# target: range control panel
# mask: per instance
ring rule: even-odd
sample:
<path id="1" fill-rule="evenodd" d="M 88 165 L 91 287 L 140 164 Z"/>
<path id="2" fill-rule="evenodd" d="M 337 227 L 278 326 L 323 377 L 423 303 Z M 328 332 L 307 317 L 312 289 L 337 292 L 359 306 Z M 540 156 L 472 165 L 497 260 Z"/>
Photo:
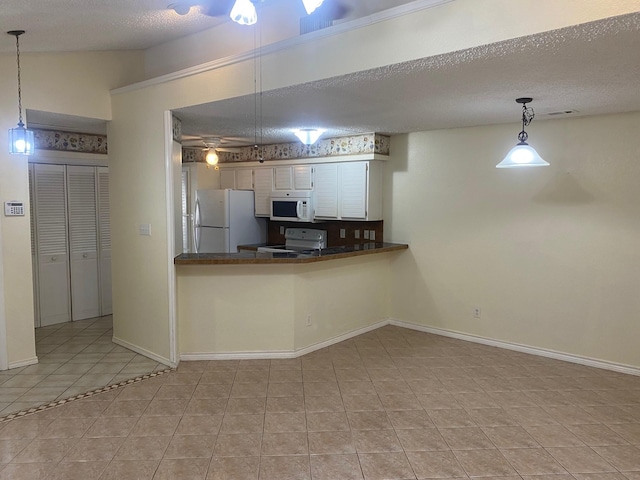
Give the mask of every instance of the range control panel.
<path id="1" fill-rule="evenodd" d="M 25 216 L 24 206 L 23 202 L 13 201 L 3 203 L 5 207 L 4 212 L 5 216 Z"/>

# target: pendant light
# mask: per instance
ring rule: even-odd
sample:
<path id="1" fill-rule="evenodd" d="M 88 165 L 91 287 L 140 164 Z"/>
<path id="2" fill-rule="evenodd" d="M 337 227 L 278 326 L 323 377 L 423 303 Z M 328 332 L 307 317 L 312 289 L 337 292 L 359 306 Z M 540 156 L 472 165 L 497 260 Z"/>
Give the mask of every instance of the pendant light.
<path id="1" fill-rule="evenodd" d="M 33 155 L 35 152 L 35 140 L 33 131 L 27 129 L 23 122 L 22 113 L 21 88 L 21 74 L 20 61 L 19 36 L 26 32 L 23 30 L 13 30 L 6 33 L 10 35 L 15 36 L 16 40 L 18 92 L 18 99 L 19 121 L 16 127 L 9 130 L 9 150 L 11 154 Z"/>
<path id="2" fill-rule="evenodd" d="M 256 9 L 254 3 L 250 0 L 236 0 L 229 15 L 232 20 L 237 23 L 243 25 L 254 25 L 257 21 L 257 14 Z"/>
<path id="3" fill-rule="evenodd" d="M 302 0 L 303 3 L 306 11 L 309 15 L 322 5 L 323 1 L 324 0 Z"/>
<path id="4" fill-rule="evenodd" d="M 542 159 L 535 149 L 527 144 L 528 135 L 524 126 L 528 126 L 534 118 L 535 114 L 532 108 L 527 108 L 526 104 L 531 102 L 533 99 L 529 97 L 516 98 L 517 103 L 522 104 L 522 130 L 518 135 L 519 142 L 515 147 L 511 149 L 502 161 L 495 168 L 513 168 L 530 167 L 549 166 L 549 163 Z"/>
<path id="5" fill-rule="evenodd" d="M 324 129 L 297 129 L 293 131 L 294 135 L 305 145 L 313 145 L 325 131 Z"/>

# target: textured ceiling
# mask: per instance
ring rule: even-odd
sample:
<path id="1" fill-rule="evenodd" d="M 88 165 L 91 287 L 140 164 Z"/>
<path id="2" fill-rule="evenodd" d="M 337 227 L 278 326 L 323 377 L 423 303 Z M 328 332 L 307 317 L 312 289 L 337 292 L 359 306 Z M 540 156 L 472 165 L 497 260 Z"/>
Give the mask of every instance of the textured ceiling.
<path id="1" fill-rule="evenodd" d="M 253 143 L 257 133 L 259 143 L 275 143 L 295 141 L 290 128 L 322 127 L 327 129 L 326 137 L 357 133 L 374 132 L 391 134 L 509 122 L 519 123 L 520 107 L 514 101 L 517 97 L 532 96 L 537 120 L 556 117 L 548 114 L 566 110 L 575 110 L 574 116 L 591 115 L 640 110 L 640 13 L 636 13 L 447 54 L 263 93 L 262 120 L 255 118 L 255 97 L 251 95 L 178 110 L 177 114 L 183 121 L 183 131 L 193 137 L 222 136 L 229 146 Z"/>
<path id="2" fill-rule="evenodd" d="M 28 34 L 21 38 L 21 49 L 25 52 L 47 52 L 146 49 L 214 26 L 229 19 L 225 17 L 214 18 L 202 14 L 202 8 L 198 6 L 198 0 L 1 0 L 0 5 L 0 22 L 4 31 L 19 29 L 25 30 Z M 345 20 L 359 18 L 386 9 L 411 2 L 411 0 L 339 0 L 349 8 L 349 14 Z M 180 16 L 166 6 L 179 1 L 195 5 L 187 15 Z M 0 53 L 15 52 L 15 40 L 7 37 L 0 40 Z M 268 2 L 289 3 L 299 8 L 300 0 L 263 0 Z M 300 10 L 294 7 L 291 11 Z"/>

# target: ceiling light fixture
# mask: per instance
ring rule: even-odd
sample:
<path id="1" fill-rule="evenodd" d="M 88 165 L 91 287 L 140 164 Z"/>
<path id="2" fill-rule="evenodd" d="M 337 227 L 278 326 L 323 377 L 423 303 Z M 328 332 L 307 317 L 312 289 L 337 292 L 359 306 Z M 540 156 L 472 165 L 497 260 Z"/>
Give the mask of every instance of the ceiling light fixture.
<path id="1" fill-rule="evenodd" d="M 313 145 L 325 131 L 324 129 L 297 129 L 292 131 L 296 136 L 303 144 L 308 145 Z"/>
<path id="2" fill-rule="evenodd" d="M 212 138 L 204 141 L 205 145 L 207 148 L 207 152 L 205 158 L 206 163 L 213 166 L 218 164 L 219 160 L 218 153 L 217 155 L 216 148 L 221 144 L 221 139 L 217 138 Z"/>
<path id="3" fill-rule="evenodd" d="M 522 104 L 522 130 L 518 135 L 519 142 L 515 147 L 511 149 L 502 161 L 495 168 L 511 168 L 530 167 L 549 166 L 549 163 L 542 159 L 535 149 L 527 144 L 528 135 L 524 127 L 529 125 L 536 115 L 531 107 L 527 108 L 526 104 L 531 102 L 533 99 L 529 97 L 516 98 L 517 103 Z"/>
<path id="4" fill-rule="evenodd" d="M 172 9 L 174 10 L 176 14 L 183 16 L 188 14 L 189 13 L 191 9 L 191 5 L 185 2 L 175 2 L 177 3 L 173 3 L 169 4 L 167 8 Z"/>
<path id="5" fill-rule="evenodd" d="M 17 127 L 9 130 L 9 149 L 11 154 L 33 155 L 35 152 L 35 143 L 34 132 L 26 128 L 23 122 L 22 113 L 21 88 L 21 74 L 20 61 L 19 36 L 26 32 L 23 30 L 13 30 L 6 33 L 10 35 L 15 36 L 16 40 L 17 73 L 18 85 L 18 100 L 19 120 Z"/>
<path id="6" fill-rule="evenodd" d="M 237 23 L 243 25 L 254 25 L 257 21 L 257 14 L 256 9 L 254 3 L 250 0 L 236 0 L 229 15 L 232 20 Z"/>
<path id="7" fill-rule="evenodd" d="M 302 0 L 303 4 L 308 15 L 309 14 L 313 13 L 316 9 L 322 5 L 323 1 L 324 0 Z"/>

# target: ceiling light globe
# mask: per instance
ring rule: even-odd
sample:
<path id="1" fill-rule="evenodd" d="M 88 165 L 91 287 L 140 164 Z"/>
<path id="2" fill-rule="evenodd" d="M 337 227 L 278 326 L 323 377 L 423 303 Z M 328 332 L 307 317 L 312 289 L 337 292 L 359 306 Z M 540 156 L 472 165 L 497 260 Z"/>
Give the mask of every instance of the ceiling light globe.
<path id="1" fill-rule="evenodd" d="M 307 14 L 311 14 L 312 13 L 323 4 L 323 0 L 302 0 Z"/>
<path id="2" fill-rule="evenodd" d="M 257 21 L 257 12 L 254 4 L 249 0 L 236 0 L 229 15 L 231 19 L 236 23 L 243 25 L 254 25 Z"/>
<path id="3" fill-rule="evenodd" d="M 216 149 L 209 149 L 206 155 L 205 160 L 208 165 L 217 165 L 219 161 L 219 158 L 215 150 Z"/>
<path id="4" fill-rule="evenodd" d="M 503 160 L 495 168 L 511 168 L 526 167 L 547 166 L 550 164 L 542 159 L 534 148 L 523 142 L 518 144 L 510 150 Z"/>
<path id="5" fill-rule="evenodd" d="M 305 145 L 312 145 L 316 143 L 319 138 L 325 131 L 324 129 L 297 129 L 293 131 L 294 135 Z"/>

